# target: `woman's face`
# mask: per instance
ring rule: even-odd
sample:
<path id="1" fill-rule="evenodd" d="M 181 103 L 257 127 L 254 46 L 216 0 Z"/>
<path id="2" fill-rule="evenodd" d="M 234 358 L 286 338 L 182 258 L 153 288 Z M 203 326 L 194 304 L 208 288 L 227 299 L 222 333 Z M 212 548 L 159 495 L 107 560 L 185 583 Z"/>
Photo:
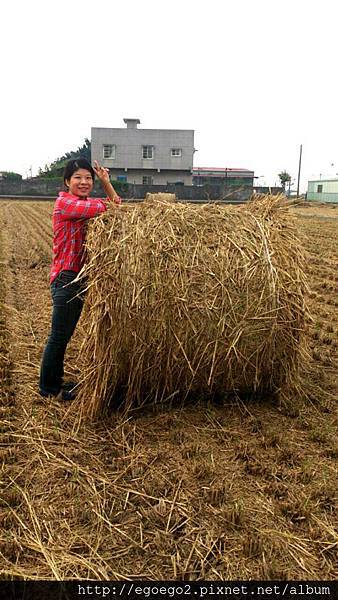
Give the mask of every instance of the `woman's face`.
<path id="1" fill-rule="evenodd" d="M 69 193 L 78 196 L 82 198 L 86 198 L 90 193 L 93 187 L 93 179 L 91 173 L 87 170 L 81 168 L 75 171 L 69 180 L 66 180 L 66 183 L 69 189 Z"/>

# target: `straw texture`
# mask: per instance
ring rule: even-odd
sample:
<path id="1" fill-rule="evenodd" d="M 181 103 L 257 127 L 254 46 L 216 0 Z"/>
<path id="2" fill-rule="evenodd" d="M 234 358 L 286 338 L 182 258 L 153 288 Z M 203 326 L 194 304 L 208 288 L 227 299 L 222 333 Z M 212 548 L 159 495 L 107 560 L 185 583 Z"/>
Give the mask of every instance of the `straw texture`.
<path id="1" fill-rule="evenodd" d="M 149 193 L 149 191 L 146 195 L 146 200 L 147 202 L 154 201 L 154 202 L 159 201 L 176 202 L 177 201 L 176 196 L 174 193 Z"/>
<path id="2" fill-rule="evenodd" d="M 288 396 L 296 384 L 304 348 L 303 335 L 307 313 L 305 300 L 306 290 L 303 248 L 293 219 L 281 197 L 269 196 L 259 197 L 240 207 L 209 204 L 201 206 L 177 203 L 153 197 L 133 206 L 115 207 L 90 224 L 87 241 L 88 260 L 82 275 L 88 276 L 88 290 L 84 317 L 87 334 L 82 350 L 85 364 L 79 398 L 82 414 L 94 418 L 122 396 L 131 407 L 147 401 L 160 402 L 177 396 L 183 400 L 189 396 L 210 397 L 228 392 L 261 394 L 272 392 Z"/>

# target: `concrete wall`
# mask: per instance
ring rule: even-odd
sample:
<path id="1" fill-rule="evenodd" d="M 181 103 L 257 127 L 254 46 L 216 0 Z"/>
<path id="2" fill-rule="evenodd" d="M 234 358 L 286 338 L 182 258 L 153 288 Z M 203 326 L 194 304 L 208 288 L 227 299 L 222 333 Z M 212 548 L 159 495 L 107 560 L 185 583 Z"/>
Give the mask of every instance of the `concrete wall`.
<path id="1" fill-rule="evenodd" d="M 252 188 L 234 189 L 227 189 L 223 186 L 196 186 L 176 185 L 172 184 L 166 185 L 158 185 L 148 186 L 128 184 L 125 192 L 121 195 L 125 198 L 144 198 L 147 192 L 155 193 L 162 192 L 166 192 L 175 193 L 178 199 L 190 201 L 194 200 L 198 201 L 223 200 L 245 201 L 249 199 L 252 193 Z M 0 196 L 28 196 L 37 197 L 48 196 L 54 199 L 62 188 L 63 190 L 62 179 L 58 181 L 42 181 L 38 179 L 26 180 L 19 182 L 8 182 L 0 181 Z M 99 197 L 103 195 L 102 188 L 99 182 L 96 182 L 92 196 Z"/>
<path id="2" fill-rule="evenodd" d="M 215 201 L 220 201 L 224 200 L 233 201 L 247 201 L 251 196 L 253 190 L 243 189 L 226 190 L 220 186 L 206 186 L 200 187 L 169 184 L 164 186 L 156 185 L 152 186 L 132 185 L 128 185 L 128 198 L 144 198 L 147 192 L 154 193 L 167 192 L 176 194 L 176 196 L 179 200 L 194 201 L 201 201 L 206 202 L 210 200 Z"/>
<path id="3" fill-rule="evenodd" d="M 258 186 L 253 188 L 254 192 L 257 193 L 264 194 L 268 194 L 277 195 L 283 192 L 283 188 L 281 187 L 272 187 L 262 186 Z"/>
<path id="4" fill-rule="evenodd" d="M 17 182 L 0 181 L 0 195 L 4 196 L 6 195 L 10 196 L 14 195 L 31 196 L 51 196 L 56 197 L 59 191 L 64 189 L 63 186 L 63 179 L 41 180 L 38 178 L 34 178 L 29 180 L 24 180 Z M 102 189 L 99 183 L 96 181 L 93 196 L 102 196 Z"/>
<path id="5" fill-rule="evenodd" d="M 51 181 L 35 179 L 34 178 L 29 180 L 24 180 L 17 182 L 0 181 L 0 195 L 39 195 L 56 195 L 59 190 L 63 189 L 62 177 L 57 181 L 53 180 Z"/>

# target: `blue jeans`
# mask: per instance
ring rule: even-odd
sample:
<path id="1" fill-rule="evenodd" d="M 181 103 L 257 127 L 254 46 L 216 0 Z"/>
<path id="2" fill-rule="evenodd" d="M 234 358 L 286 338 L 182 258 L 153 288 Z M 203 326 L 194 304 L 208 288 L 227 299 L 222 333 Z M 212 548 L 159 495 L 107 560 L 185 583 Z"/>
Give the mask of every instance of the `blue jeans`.
<path id="1" fill-rule="evenodd" d="M 51 284 L 51 291 L 53 302 L 53 308 L 51 329 L 43 355 L 41 364 L 39 386 L 40 394 L 44 396 L 53 395 L 57 395 L 61 390 L 64 373 L 64 357 L 67 345 L 74 331 L 82 311 L 84 299 L 84 281 L 72 283 L 78 274 L 75 271 L 65 270 L 60 272 Z"/>

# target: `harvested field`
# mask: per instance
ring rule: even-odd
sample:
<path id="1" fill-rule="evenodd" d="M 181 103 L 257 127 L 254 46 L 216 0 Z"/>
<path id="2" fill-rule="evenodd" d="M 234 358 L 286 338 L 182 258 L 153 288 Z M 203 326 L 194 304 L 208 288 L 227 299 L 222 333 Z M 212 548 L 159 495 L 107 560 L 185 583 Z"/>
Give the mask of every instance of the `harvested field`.
<path id="1" fill-rule="evenodd" d="M 337 338 L 338 324 L 337 275 L 338 253 L 337 249 L 338 211 L 325 207 L 310 215 L 306 208 L 291 208 L 303 233 L 307 236 L 308 268 L 310 280 L 310 303 L 313 316 L 308 341 L 312 358 L 304 377 L 304 390 L 312 399 L 296 406 L 276 406 L 269 396 L 257 402 L 223 401 L 221 406 L 201 401 L 197 407 L 142 408 L 127 417 L 116 413 L 95 424 L 75 429 L 71 407 L 41 400 L 36 389 L 41 354 L 49 328 L 51 303 L 48 282 L 51 239 L 49 218 L 53 203 L 0 201 L 0 333 L 1 411 L 0 576 L 20 576 L 28 578 L 159 579 L 335 579 L 338 575 L 336 559 L 338 542 L 337 526 Z M 81 321 L 67 354 L 66 373 L 71 380 L 81 372 L 81 357 L 78 353 L 83 333 Z"/>
<path id="2" fill-rule="evenodd" d="M 302 202 L 298 204 L 293 205 L 290 210 L 296 214 L 304 216 L 312 217 L 316 217 L 320 219 L 327 217 L 332 218 L 336 218 L 338 213 L 338 204 L 332 203 L 303 202 Z"/>

